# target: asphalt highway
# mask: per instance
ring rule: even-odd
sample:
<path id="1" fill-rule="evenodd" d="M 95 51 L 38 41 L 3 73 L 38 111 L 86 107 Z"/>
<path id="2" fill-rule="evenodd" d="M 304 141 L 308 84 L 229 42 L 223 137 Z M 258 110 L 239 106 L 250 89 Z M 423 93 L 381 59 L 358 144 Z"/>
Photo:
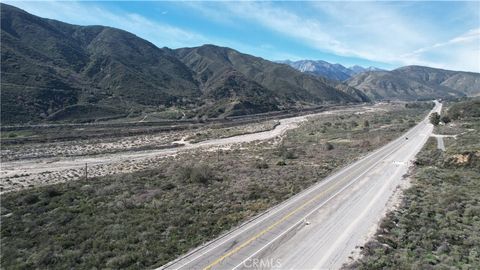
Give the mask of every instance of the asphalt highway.
<path id="1" fill-rule="evenodd" d="M 339 269 L 348 258 L 357 245 L 362 245 L 366 236 L 379 221 L 384 213 L 388 201 L 401 181 L 415 156 L 421 149 L 433 131 L 433 127 L 426 118 L 399 138 L 369 154 L 314 185 L 308 189 L 239 226 L 231 231 L 163 266 L 159 269 Z M 432 111 L 440 113 L 441 104 L 437 102 Z"/>

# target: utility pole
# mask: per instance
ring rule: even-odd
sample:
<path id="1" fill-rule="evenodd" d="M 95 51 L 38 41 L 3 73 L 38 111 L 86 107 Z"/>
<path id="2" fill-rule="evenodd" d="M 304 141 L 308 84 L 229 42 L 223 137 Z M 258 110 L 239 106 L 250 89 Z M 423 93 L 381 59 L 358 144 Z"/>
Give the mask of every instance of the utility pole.
<path id="1" fill-rule="evenodd" d="M 85 180 L 88 180 L 88 172 L 87 163 L 85 163 Z"/>

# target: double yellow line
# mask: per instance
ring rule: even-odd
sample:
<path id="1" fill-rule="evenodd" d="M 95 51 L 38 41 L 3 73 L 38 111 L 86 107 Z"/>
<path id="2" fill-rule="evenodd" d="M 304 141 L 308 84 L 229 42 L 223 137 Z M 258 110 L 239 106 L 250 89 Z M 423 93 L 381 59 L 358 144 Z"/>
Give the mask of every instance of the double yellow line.
<path id="1" fill-rule="evenodd" d="M 308 205 L 315 201 L 328 192 L 339 185 L 339 181 L 321 192 L 294 210 L 290 212 L 279 220 L 274 223 L 265 229 L 255 235 L 234 249 L 220 257 L 204 268 L 204 270 L 209 270 L 218 264 L 223 260 L 228 257 L 236 253 L 240 250 L 271 230 L 289 218 L 293 215 L 300 211 Z M 401 136 L 400 138 L 411 133 L 416 127 L 417 129 L 419 125 L 417 125 Z M 348 179 L 354 173 L 352 172 L 342 179 Z M 394 147 L 394 150 L 389 152 L 386 156 L 388 156 L 396 150 Z M 374 162 L 373 166 L 378 162 Z M 392 142 L 395 142 L 399 143 L 396 140 Z"/>
<path id="2" fill-rule="evenodd" d="M 226 258 L 236 253 L 240 250 L 271 230 L 295 214 L 303 209 L 308 205 L 317 200 L 326 193 L 330 191 L 334 188 L 338 186 L 338 181 L 337 183 L 324 190 L 294 210 L 290 212 L 274 223 L 260 232 L 255 235 L 232 250 L 220 257 L 204 268 L 204 270 L 209 270 L 216 265 Z M 348 177 L 343 178 L 348 180 Z M 351 173 L 347 176 L 349 176 L 353 173 Z"/>

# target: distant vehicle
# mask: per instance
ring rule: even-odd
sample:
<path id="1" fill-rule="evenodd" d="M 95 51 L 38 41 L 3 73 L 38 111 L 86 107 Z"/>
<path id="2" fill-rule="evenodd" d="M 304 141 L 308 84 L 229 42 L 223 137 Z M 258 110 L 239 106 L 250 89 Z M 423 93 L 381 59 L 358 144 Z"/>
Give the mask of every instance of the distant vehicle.
<path id="1" fill-rule="evenodd" d="M 408 140 L 408 137 L 405 137 L 406 140 Z"/>

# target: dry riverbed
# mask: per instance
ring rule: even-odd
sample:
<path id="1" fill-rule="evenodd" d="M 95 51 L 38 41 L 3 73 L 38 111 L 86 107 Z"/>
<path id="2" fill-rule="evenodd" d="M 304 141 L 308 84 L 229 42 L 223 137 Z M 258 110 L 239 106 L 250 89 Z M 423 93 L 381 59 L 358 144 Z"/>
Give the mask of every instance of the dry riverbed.
<path id="1" fill-rule="evenodd" d="M 386 104 L 331 111 L 328 111 L 307 116 L 301 116 L 277 120 L 273 120 L 241 126 L 215 129 L 209 128 L 125 137 L 50 143 L 41 143 L 10 146 L 2 150 L 2 166 L 0 174 L 2 181 L 0 188 L 2 192 L 17 190 L 85 178 L 85 173 L 87 169 L 87 177 L 96 177 L 113 174 L 134 172 L 156 167 L 161 159 L 168 158 L 175 159 L 178 154 L 191 156 L 193 152 L 215 151 L 220 148 L 226 151 L 236 150 L 251 146 L 246 144 L 256 141 L 265 141 L 269 144 L 275 144 L 286 131 L 297 127 L 297 125 L 309 119 L 314 122 L 317 117 L 329 117 L 354 115 L 358 118 L 365 114 L 384 113 L 385 111 L 399 109 L 402 105 L 391 106 Z M 336 144 L 349 143 L 349 139 L 333 138 L 331 142 Z M 388 128 L 388 123 L 384 125 L 372 126 L 371 129 L 379 129 Z"/>

